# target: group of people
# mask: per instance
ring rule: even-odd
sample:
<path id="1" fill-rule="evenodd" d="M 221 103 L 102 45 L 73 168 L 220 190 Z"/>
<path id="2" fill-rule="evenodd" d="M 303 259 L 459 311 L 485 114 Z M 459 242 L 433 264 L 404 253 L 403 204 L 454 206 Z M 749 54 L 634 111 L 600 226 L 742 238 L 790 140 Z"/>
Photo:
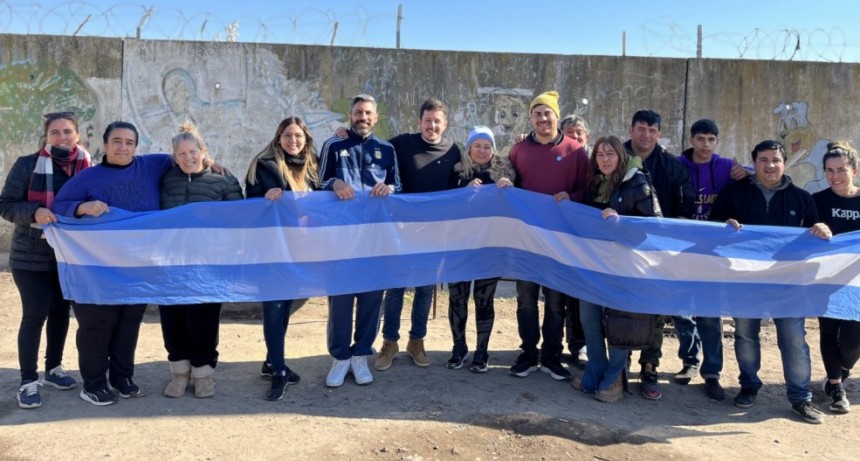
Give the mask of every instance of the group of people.
<path id="1" fill-rule="evenodd" d="M 63 345 L 68 331 L 70 307 L 75 310 L 82 399 L 99 406 L 144 394 L 134 382 L 134 354 L 145 305 L 92 305 L 62 300 L 55 257 L 42 235 L 41 225 L 55 222 L 58 215 L 71 217 L 100 216 L 115 207 L 131 211 L 166 209 L 195 202 L 264 197 L 269 200 L 286 200 L 284 192 L 330 191 L 342 200 L 352 200 L 360 190 L 377 199 L 396 193 L 418 193 L 487 185 L 519 188 L 597 207 L 606 221 L 625 216 L 684 218 L 725 222 L 740 232 L 745 224 L 803 227 L 821 239 L 860 228 L 851 215 L 837 210 L 860 210 L 857 185 L 858 153 L 846 142 L 830 143 L 823 165 L 830 188 L 812 195 L 793 184 L 785 173 L 786 151 L 778 141 L 764 141 L 753 147 L 751 170 L 717 154 L 719 128 L 711 119 L 698 120 L 690 127 L 690 148 L 676 157 L 660 146 L 661 116 L 651 109 L 635 112 L 626 142 L 615 136 L 599 137 L 588 152 L 589 125 L 578 115 L 561 118 L 557 92 L 551 91 L 535 96 L 529 107 L 531 131 L 512 146 L 508 158 L 498 155 L 493 130 L 479 125 L 471 129 L 463 151 L 447 137 L 448 107 L 439 99 L 428 99 L 418 109 L 418 133 L 401 134 L 386 142 L 372 133 L 378 117 L 376 100 L 366 93 L 355 96 L 349 109 L 349 127 L 323 142 L 318 156 L 308 126 L 298 117 L 287 117 L 277 127 L 274 138 L 249 162 L 244 195 L 238 181 L 213 162 L 197 129 L 186 122 L 173 140 L 173 154 L 135 155 L 139 134 L 132 123 L 111 122 L 103 134 L 105 158 L 96 166 L 80 144 L 76 116 L 69 112 L 46 114 L 40 152 L 20 157 L 10 171 L 0 197 L 0 215 L 15 224 L 10 264 L 22 301 L 23 313 L 18 340 L 21 381 L 17 397 L 20 408 L 41 406 L 40 385 L 47 384 L 66 390 L 78 384 L 62 367 Z M 604 402 L 616 402 L 628 394 L 631 349 L 640 349 L 638 378 L 641 394 L 648 399 L 662 398 L 657 369 L 662 356 L 663 326 L 668 319 L 676 324 L 682 368 L 672 379 L 682 386 L 701 374 L 708 398 L 719 402 L 727 397 L 720 381 L 723 363 L 721 318 L 648 315 L 626 316 L 623 323 L 609 323 L 624 312 L 523 280 L 517 282 L 517 320 L 522 350 L 508 372 L 522 379 L 538 369 Z M 339 388 L 350 374 L 359 386 L 373 383 L 373 371 L 388 370 L 399 351 L 400 323 L 406 287 L 328 297 L 327 347 L 333 359 L 325 385 Z M 163 391 L 167 397 L 182 397 L 192 384 L 196 398 L 214 396 L 220 303 L 158 307 L 172 379 Z M 471 354 L 466 334 L 469 297 L 474 296 L 476 339 L 468 370 L 479 374 L 489 371 L 489 344 L 495 315 L 493 302 L 498 278 L 449 283 L 449 320 L 453 345 L 447 369 L 464 368 Z M 782 318 L 775 321 L 789 400 L 794 411 L 809 423 L 822 423 L 824 414 L 811 403 L 811 362 L 803 318 Z M 829 409 L 837 414 L 850 411 L 843 383 L 860 355 L 860 322 L 821 317 L 821 351 L 828 377 L 823 390 L 833 399 Z M 285 342 L 293 300 L 263 300 L 263 333 L 267 349 L 260 376 L 272 380 L 264 398 L 278 401 L 301 377 L 285 364 Z M 742 409 L 752 407 L 760 387 L 760 319 L 735 319 L 735 349 L 740 371 L 740 389 L 733 402 Z M 427 368 L 431 363 L 424 346 L 433 285 L 415 288 L 406 351 L 415 365 Z M 42 330 L 47 320 L 44 379 L 39 380 L 37 358 Z M 565 337 L 574 362 L 585 370 L 574 378 L 562 362 Z M 382 318 L 382 345 L 378 353 L 373 348 Z M 539 312 L 540 293 L 544 293 L 543 321 Z"/>

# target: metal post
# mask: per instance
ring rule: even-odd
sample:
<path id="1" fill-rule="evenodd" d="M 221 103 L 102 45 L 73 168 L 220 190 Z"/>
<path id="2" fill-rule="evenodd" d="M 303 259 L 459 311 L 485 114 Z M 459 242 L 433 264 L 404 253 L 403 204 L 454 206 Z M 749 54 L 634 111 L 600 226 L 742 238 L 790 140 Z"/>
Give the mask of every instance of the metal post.
<path id="1" fill-rule="evenodd" d="M 403 17 L 402 14 L 403 8 L 402 4 L 399 4 L 398 7 L 397 19 L 396 34 L 396 48 L 399 49 L 401 48 L 401 25 Z"/>
<path id="2" fill-rule="evenodd" d="M 701 24 L 699 24 L 697 28 L 697 50 L 696 57 L 700 59 L 702 58 L 702 33 L 703 29 Z"/>

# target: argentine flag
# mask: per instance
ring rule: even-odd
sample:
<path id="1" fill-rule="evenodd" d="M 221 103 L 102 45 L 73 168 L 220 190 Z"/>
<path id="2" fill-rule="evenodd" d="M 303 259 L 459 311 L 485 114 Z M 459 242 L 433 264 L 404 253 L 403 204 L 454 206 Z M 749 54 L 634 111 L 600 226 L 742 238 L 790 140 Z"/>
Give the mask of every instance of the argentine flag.
<path id="1" fill-rule="evenodd" d="M 131 213 L 116 209 L 99 218 L 67 219 L 45 227 L 46 235 L 57 256 L 62 287 L 66 298 L 84 303 L 111 304 L 151 303 L 163 305 L 211 302 L 239 302 L 303 298 L 496 277 L 531 281 L 588 301 L 629 311 L 662 314 L 750 317 L 807 317 L 824 315 L 860 321 L 860 233 L 843 234 L 824 242 L 801 228 L 746 226 L 739 232 L 724 224 L 672 219 L 623 217 L 603 221 L 598 210 L 572 202 L 555 202 L 552 197 L 517 189 L 486 186 L 427 194 L 395 195 L 379 198 L 359 192 L 354 200 L 340 201 L 331 192 L 288 193 L 278 201 L 260 199 L 192 204 L 163 211 Z"/>

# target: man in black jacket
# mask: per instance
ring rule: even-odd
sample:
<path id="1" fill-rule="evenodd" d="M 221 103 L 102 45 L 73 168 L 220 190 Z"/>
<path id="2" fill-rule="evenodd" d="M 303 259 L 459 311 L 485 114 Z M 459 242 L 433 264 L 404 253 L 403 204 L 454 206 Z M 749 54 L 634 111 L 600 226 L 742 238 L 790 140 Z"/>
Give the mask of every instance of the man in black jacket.
<path id="1" fill-rule="evenodd" d="M 694 211 L 693 192 L 687 170 L 676 157 L 668 152 L 657 142 L 661 135 L 661 115 L 651 110 L 640 110 L 634 114 L 629 132 L 631 139 L 624 143 L 628 154 L 640 157 L 646 169 L 650 174 L 664 218 L 691 218 Z M 639 362 L 642 367 L 639 375 L 642 395 L 647 399 L 656 400 L 661 398 L 662 392 L 658 379 L 657 370 L 662 353 L 664 316 L 659 316 L 653 333 L 651 346 L 641 352 Z"/>
<path id="2" fill-rule="evenodd" d="M 712 208 L 710 219 L 714 221 L 726 221 L 739 231 L 744 224 L 797 227 L 809 227 L 813 235 L 826 240 L 832 237 L 830 229 L 820 221 L 816 205 L 808 192 L 792 184 L 791 179 L 784 175 L 786 155 L 784 148 L 779 142 L 767 140 L 756 145 L 752 152 L 755 174 L 746 179 L 727 185 L 719 194 Z M 811 401 L 812 394 L 810 390 L 811 368 L 809 348 L 805 338 L 805 318 L 774 318 L 786 385 L 786 393 L 794 411 L 808 423 L 819 424 L 823 423 L 823 415 Z M 734 399 L 735 406 L 744 409 L 752 407 L 762 383 L 757 374 L 761 364 L 760 337 L 761 319 L 735 318 L 735 351 L 740 373 L 739 380 L 742 388 Z"/>

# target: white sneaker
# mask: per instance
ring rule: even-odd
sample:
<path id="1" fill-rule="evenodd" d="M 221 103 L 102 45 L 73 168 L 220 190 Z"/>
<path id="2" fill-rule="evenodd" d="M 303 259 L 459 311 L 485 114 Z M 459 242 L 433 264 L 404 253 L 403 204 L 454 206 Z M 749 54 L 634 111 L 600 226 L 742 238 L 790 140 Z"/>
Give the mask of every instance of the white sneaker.
<path id="1" fill-rule="evenodd" d="M 366 385 L 373 382 L 373 376 L 369 368 L 367 361 L 367 356 L 352 356 L 350 360 L 350 367 L 356 383 L 360 385 Z"/>
<path id="2" fill-rule="evenodd" d="M 334 359 L 326 380 L 326 387 L 339 387 L 343 385 L 346 374 L 349 372 L 351 360 L 340 360 Z"/>

